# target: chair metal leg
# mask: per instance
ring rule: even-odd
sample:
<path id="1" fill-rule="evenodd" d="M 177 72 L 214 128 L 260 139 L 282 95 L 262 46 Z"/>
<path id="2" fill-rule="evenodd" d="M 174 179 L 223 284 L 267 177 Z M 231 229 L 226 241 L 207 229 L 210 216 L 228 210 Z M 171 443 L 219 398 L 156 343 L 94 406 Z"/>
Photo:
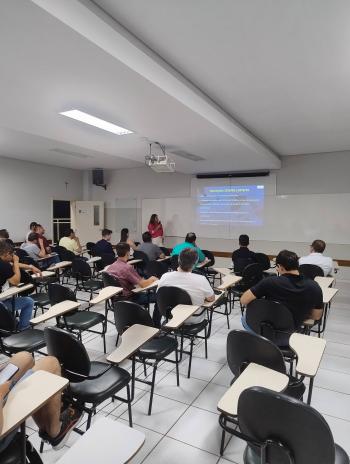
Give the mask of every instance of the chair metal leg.
<path id="1" fill-rule="evenodd" d="M 135 392 L 135 365 L 136 361 L 134 356 L 132 359 L 132 369 L 131 380 L 132 384 L 131 395 L 132 401 L 134 400 Z"/>
<path id="2" fill-rule="evenodd" d="M 220 450 L 220 455 L 222 456 L 224 452 L 225 436 L 225 431 L 223 428 L 222 433 L 221 439 Z"/>
<path id="3" fill-rule="evenodd" d="M 175 350 L 176 367 L 177 386 L 181 385 L 180 384 L 179 379 L 179 362 L 178 349 Z"/>
<path id="4" fill-rule="evenodd" d="M 91 425 L 92 415 L 94 411 L 92 410 L 91 409 L 88 413 L 88 418 L 86 428 L 86 432 L 90 427 Z"/>
<path id="5" fill-rule="evenodd" d="M 151 386 L 150 399 L 148 411 L 148 415 L 151 415 L 153 400 L 154 388 L 155 384 L 155 380 L 157 367 L 157 363 L 155 363 L 153 369 L 152 382 Z"/>
<path id="6" fill-rule="evenodd" d="M 207 360 L 208 356 L 208 351 L 207 336 L 207 329 L 205 326 L 205 336 L 204 340 L 205 346 L 205 357 Z"/>
<path id="7" fill-rule="evenodd" d="M 129 426 L 132 427 L 133 427 L 132 415 L 131 402 L 132 401 L 131 396 L 129 383 L 126 387 L 127 391 L 127 400 L 128 408 Z"/>
<path id="8" fill-rule="evenodd" d="M 314 379 L 315 378 L 311 377 L 309 383 L 309 387 L 307 400 L 307 404 L 310 405 L 311 403 L 312 392 L 313 388 Z"/>
<path id="9" fill-rule="evenodd" d="M 191 338 L 190 347 L 189 361 L 188 372 L 187 378 L 190 378 L 191 367 L 192 361 L 193 348 L 194 340 L 195 339 Z"/>

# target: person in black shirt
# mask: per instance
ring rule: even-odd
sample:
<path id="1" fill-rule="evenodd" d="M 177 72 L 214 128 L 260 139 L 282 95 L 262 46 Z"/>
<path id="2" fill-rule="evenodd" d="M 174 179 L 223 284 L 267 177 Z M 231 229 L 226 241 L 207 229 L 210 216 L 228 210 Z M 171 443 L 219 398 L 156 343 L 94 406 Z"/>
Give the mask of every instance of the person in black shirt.
<path id="1" fill-rule="evenodd" d="M 104 254 L 109 254 L 115 256 L 115 254 L 113 250 L 113 248 L 110 242 L 111 241 L 112 231 L 108 229 L 103 229 L 102 232 L 102 239 L 97 242 L 94 247 L 93 250 L 94 255 L 99 256 L 103 255 Z"/>
<path id="2" fill-rule="evenodd" d="M 318 321 L 322 316 L 323 310 L 323 296 L 321 288 L 315 281 L 305 278 L 299 274 L 298 265 L 298 256 L 293 252 L 286 250 L 282 250 L 276 258 L 276 269 L 280 275 L 268 277 L 264 279 L 243 294 L 241 298 L 241 304 L 245 306 L 257 298 L 264 298 L 278 302 L 286 306 L 291 312 L 293 316 L 296 329 L 299 329 L 305 319 L 311 318 Z M 242 324 L 247 330 L 251 330 L 243 317 Z"/>
<path id="3" fill-rule="evenodd" d="M 19 262 L 18 256 L 14 255 L 13 248 L 11 245 L 4 240 L 0 240 L 0 292 L 5 291 L 11 285 L 17 286 L 21 280 L 21 269 L 27 270 L 31 270 L 32 272 L 41 274 L 40 270 L 34 266 L 25 264 Z M 2 301 L 1 303 L 10 311 L 14 310 L 20 312 L 18 328 L 20 331 L 30 327 L 29 321 L 31 320 L 34 303 L 30 297 L 16 297 L 13 303 L 11 298 Z"/>
<path id="4" fill-rule="evenodd" d="M 244 234 L 239 236 L 239 242 L 240 248 L 232 252 L 232 258 L 234 270 L 235 273 L 240 275 L 243 271 L 246 266 L 253 263 L 257 262 L 255 253 L 249 250 L 248 245 L 249 247 L 249 236 Z"/>

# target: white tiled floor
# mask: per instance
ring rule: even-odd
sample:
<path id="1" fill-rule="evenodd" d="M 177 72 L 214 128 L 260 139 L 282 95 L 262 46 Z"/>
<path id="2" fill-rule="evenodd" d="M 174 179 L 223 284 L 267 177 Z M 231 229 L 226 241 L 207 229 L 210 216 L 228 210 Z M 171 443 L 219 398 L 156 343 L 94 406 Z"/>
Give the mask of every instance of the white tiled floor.
<path id="1" fill-rule="evenodd" d="M 180 369 L 180 389 L 176 385 L 176 378 L 173 365 L 168 363 L 158 369 L 152 415 L 148 416 L 149 387 L 138 383 L 133 408 L 134 427 L 146 434 L 146 440 L 144 446 L 131 462 L 135 463 L 156 464 L 160 463 L 173 464 L 184 461 L 193 463 L 214 464 L 243 463 L 242 459 L 245 443 L 238 439 L 229 437 L 224 456 L 220 459 L 219 450 L 221 433 L 216 406 L 217 402 L 232 380 L 232 375 L 226 363 L 226 339 L 228 331 L 225 317 L 215 315 L 212 335 L 208 343 L 209 359 L 204 359 L 204 345 L 196 347 L 194 354 L 191 379 L 186 379 L 188 362 L 186 357 Z M 332 306 L 325 337 L 328 343 L 315 384 L 312 405 L 322 413 L 332 429 L 335 440 L 350 453 L 350 308 L 348 303 L 350 298 L 350 280 L 341 280 L 341 273 L 337 279 L 337 288 L 341 289 Z M 112 419 L 126 423 L 127 414 L 125 405 L 108 401 L 99 407 L 97 416 L 106 415 Z M 101 337 L 92 334 L 83 337 L 91 359 L 104 359 Z M 80 437 L 73 432 L 65 448 L 58 452 L 52 451 L 47 444 L 42 457 L 45 464 L 55 462 Z M 28 429 L 32 443 L 38 448 L 39 441 L 34 422 L 28 421 Z M 114 348 L 116 337 L 115 328 L 109 324 L 107 343 L 110 351 Z M 236 308 L 231 318 L 231 328 L 240 328 L 239 312 Z"/>

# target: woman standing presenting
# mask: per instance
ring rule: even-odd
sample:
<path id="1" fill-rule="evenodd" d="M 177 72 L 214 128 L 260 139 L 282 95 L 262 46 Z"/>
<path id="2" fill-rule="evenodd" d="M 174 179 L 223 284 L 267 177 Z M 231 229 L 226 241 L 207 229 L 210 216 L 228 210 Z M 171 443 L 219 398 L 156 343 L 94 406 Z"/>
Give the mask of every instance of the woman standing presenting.
<path id="1" fill-rule="evenodd" d="M 152 237 L 152 242 L 158 246 L 162 246 L 163 244 L 163 236 L 164 234 L 162 225 L 159 219 L 157 214 L 152 214 L 148 226 L 148 230 L 150 233 Z"/>

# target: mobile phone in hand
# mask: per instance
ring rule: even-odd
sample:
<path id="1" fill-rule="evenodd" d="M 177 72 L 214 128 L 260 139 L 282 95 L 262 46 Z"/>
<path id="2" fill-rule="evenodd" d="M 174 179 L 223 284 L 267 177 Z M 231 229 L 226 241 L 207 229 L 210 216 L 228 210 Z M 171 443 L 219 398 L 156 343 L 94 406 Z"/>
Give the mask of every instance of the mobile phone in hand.
<path id="1" fill-rule="evenodd" d="M 11 363 L 8 363 L 0 372 L 0 384 L 4 383 L 10 380 L 19 370 L 19 368 L 15 365 Z"/>

